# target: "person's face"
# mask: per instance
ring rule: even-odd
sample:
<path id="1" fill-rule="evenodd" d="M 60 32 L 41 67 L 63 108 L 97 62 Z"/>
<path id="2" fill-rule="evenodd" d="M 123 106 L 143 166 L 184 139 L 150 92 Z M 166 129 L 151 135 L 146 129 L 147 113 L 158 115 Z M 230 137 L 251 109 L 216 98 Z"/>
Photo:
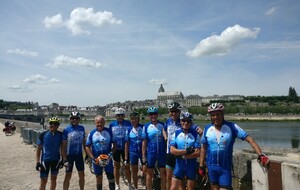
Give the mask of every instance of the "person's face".
<path id="1" fill-rule="evenodd" d="M 102 131 L 105 126 L 105 119 L 101 117 L 102 118 L 96 118 L 95 121 L 96 127 L 98 131 Z"/>
<path id="2" fill-rule="evenodd" d="M 130 121 L 132 125 L 133 126 L 137 126 L 139 122 L 139 117 L 130 117 Z"/>
<path id="3" fill-rule="evenodd" d="M 50 122 L 49 124 L 49 128 L 50 132 L 54 132 L 57 131 L 58 128 L 60 124 L 56 122 Z"/>
<path id="4" fill-rule="evenodd" d="M 213 111 L 215 112 L 211 112 L 210 115 L 212 124 L 213 124 L 218 127 L 219 126 L 221 126 L 223 122 L 223 115 L 222 111 Z"/>
<path id="5" fill-rule="evenodd" d="M 152 113 L 148 114 L 151 122 L 156 122 L 158 117 L 158 113 Z"/>
<path id="6" fill-rule="evenodd" d="M 187 118 L 185 118 L 181 120 L 181 125 L 183 129 L 183 130 L 187 130 L 191 127 L 192 123 L 192 120 Z"/>
<path id="7" fill-rule="evenodd" d="M 125 116 L 124 114 L 116 114 L 116 118 L 118 122 L 122 122 L 124 120 Z"/>
<path id="8" fill-rule="evenodd" d="M 171 110 L 170 109 L 169 114 L 173 121 L 177 121 L 179 119 L 180 115 L 180 110 Z"/>
<path id="9" fill-rule="evenodd" d="M 70 122 L 72 125 L 76 125 L 75 126 L 79 124 L 80 120 L 80 118 L 78 117 L 72 117 L 70 118 Z"/>

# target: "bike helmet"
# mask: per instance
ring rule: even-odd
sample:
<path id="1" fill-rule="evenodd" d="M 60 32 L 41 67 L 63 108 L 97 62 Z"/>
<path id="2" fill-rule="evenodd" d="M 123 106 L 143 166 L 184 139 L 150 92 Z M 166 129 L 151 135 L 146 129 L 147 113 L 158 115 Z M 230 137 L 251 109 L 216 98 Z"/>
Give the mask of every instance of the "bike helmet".
<path id="1" fill-rule="evenodd" d="M 58 123 L 59 125 L 60 121 L 59 118 L 55 117 L 53 117 L 49 119 L 49 123 Z"/>
<path id="2" fill-rule="evenodd" d="M 71 118 L 80 118 L 80 113 L 75 111 L 73 112 L 71 112 L 70 117 Z"/>
<path id="3" fill-rule="evenodd" d="M 181 113 L 180 116 L 181 121 L 183 119 L 187 119 L 192 120 L 193 119 L 193 115 L 187 111 L 185 111 Z"/>
<path id="4" fill-rule="evenodd" d="M 222 111 L 223 113 L 224 109 L 224 106 L 220 103 L 212 103 L 208 108 L 208 113 L 210 113 L 216 111 Z"/>
<path id="5" fill-rule="evenodd" d="M 182 107 L 178 102 L 173 102 L 169 104 L 168 107 L 169 111 L 179 111 L 183 108 Z"/>
<path id="6" fill-rule="evenodd" d="M 158 108 L 157 108 L 153 106 L 152 106 L 148 108 L 147 111 L 148 114 L 154 113 L 158 113 Z"/>
<path id="7" fill-rule="evenodd" d="M 135 112 L 131 112 L 133 113 L 130 113 L 130 117 L 139 117 L 139 113 Z"/>
<path id="8" fill-rule="evenodd" d="M 118 114 L 122 115 L 120 114 L 125 115 L 125 111 L 126 113 L 125 109 L 121 108 L 117 108 L 115 111 L 115 115 L 120 115 Z"/>
<path id="9" fill-rule="evenodd" d="M 105 167 L 109 164 L 110 160 L 110 157 L 106 154 L 101 154 L 100 156 L 96 158 L 95 163 L 101 167 Z"/>

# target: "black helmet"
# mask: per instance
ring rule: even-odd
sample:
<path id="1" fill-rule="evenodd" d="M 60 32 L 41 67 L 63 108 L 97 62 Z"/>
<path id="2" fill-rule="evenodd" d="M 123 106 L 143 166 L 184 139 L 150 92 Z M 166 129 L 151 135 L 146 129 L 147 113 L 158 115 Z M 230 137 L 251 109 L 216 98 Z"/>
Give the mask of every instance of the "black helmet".
<path id="1" fill-rule="evenodd" d="M 139 117 L 139 113 L 135 112 L 131 112 L 133 113 L 130 113 L 130 117 Z"/>
<path id="2" fill-rule="evenodd" d="M 169 111 L 180 111 L 182 108 L 182 106 L 177 102 L 171 102 L 168 106 Z"/>
<path id="3" fill-rule="evenodd" d="M 73 112 L 71 112 L 70 117 L 71 118 L 80 118 L 80 113 L 75 111 Z"/>

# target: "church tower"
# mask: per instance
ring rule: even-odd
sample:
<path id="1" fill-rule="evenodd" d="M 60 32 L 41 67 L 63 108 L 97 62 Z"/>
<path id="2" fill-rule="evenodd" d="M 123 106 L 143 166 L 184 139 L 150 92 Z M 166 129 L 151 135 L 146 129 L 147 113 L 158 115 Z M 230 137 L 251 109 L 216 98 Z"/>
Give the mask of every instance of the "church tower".
<path id="1" fill-rule="evenodd" d="M 161 83 L 159 90 L 158 91 L 159 93 L 164 92 L 165 92 L 165 91 L 162 84 Z"/>

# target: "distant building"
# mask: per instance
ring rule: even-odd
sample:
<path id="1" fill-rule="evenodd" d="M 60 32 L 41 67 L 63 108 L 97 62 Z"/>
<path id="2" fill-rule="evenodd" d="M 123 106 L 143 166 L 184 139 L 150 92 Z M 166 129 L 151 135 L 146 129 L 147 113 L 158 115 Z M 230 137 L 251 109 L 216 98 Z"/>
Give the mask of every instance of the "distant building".
<path id="1" fill-rule="evenodd" d="M 161 85 L 158 91 L 157 100 L 159 105 L 161 106 L 165 106 L 166 102 L 171 101 L 169 100 L 177 101 L 181 102 L 184 98 L 184 97 L 181 91 L 165 91 L 162 84 Z"/>
<path id="2" fill-rule="evenodd" d="M 202 97 L 198 95 L 190 95 L 186 97 L 184 103 L 185 107 L 189 107 L 196 106 L 201 107 L 202 105 Z"/>

